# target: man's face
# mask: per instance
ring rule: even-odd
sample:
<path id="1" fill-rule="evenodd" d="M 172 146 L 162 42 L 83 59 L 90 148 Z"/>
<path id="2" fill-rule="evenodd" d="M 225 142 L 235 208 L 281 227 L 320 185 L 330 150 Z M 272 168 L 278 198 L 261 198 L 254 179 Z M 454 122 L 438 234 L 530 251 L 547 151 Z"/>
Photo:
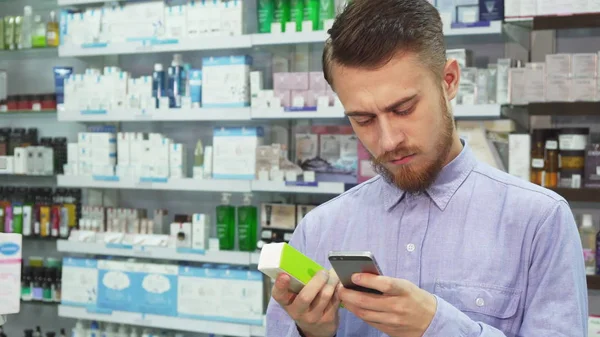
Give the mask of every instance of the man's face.
<path id="1" fill-rule="evenodd" d="M 418 61 L 416 53 L 405 53 L 394 58 L 383 67 L 376 69 L 349 68 L 334 64 L 332 68 L 334 87 L 343 105 L 357 136 L 373 157 L 373 163 L 377 172 L 403 190 L 411 193 L 422 192 L 430 186 L 446 163 L 454 137 L 454 126 L 442 82 L 436 78 L 426 66 Z"/>

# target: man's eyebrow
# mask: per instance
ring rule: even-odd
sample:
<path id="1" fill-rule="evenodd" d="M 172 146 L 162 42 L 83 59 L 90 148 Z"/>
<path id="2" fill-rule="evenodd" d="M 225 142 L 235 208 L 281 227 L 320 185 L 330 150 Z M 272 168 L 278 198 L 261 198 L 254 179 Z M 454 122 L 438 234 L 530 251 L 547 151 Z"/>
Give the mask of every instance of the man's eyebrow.
<path id="1" fill-rule="evenodd" d="M 417 97 L 417 94 L 414 94 L 414 95 L 407 97 L 401 99 L 387 106 L 384 110 L 384 111 L 388 112 L 392 111 L 396 109 L 400 106 L 408 102 L 409 102 Z M 376 115 L 375 113 L 359 111 L 347 111 L 346 110 L 345 115 L 349 117 L 372 117 Z"/>

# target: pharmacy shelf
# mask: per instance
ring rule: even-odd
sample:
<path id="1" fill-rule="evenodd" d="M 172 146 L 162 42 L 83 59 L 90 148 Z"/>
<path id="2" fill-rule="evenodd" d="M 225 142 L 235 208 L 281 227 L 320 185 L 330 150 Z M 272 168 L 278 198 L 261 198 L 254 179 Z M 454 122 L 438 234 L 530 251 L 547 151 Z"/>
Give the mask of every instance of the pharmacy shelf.
<path id="1" fill-rule="evenodd" d="M 113 55 L 139 54 L 150 53 L 175 52 L 206 50 L 246 49 L 252 47 L 251 39 L 250 35 L 241 35 L 239 36 L 220 36 L 196 38 L 192 39 L 191 38 L 178 40 L 150 40 L 135 42 L 109 43 L 101 43 L 78 46 L 71 46 L 65 45 L 59 47 L 59 57 L 75 57 L 90 56 Z"/>
<path id="2" fill-rule="evenodd" d="M 52 115 L 57 113 L 57 111 L 55 110 L 10 110 L 6 111 L 0 111 L 0 117 L 3 116 L 9 116 L 28 117 L 32 117 L 47 116 Z"/>
<path id="3" fill-rule="evenodd" d="M 251 114 L 252 119 L 336 119 L 345 117 L 344 110 L 342 107 L 330 107 L 328 108 L 319 108 L 315 110 L 297 111 L 286 111 L 282 108 L 253 108 Z"/>
<path id="4" fill-rule="evenodd" d="M 600 27 L 600 13 L 587 13 L 583 14 L 562 15 L 552 16 L 541 16 L 533 18 L 533 30 L 550 30 L 571 29 L 592 28 L 596 28 Z"/>
<path id="5" fill-rule="evenodd" d="M 295 193 L 322 194 L 341 194 L 349 188 L 355 186 L 355 184 L 348 184 L 336 182 L 326 182 L 304 183 L 299 183 L 280 181 L 266 181 L 256 180 L 252 182 L 252 191 L 259 192 Z"/>
<path id="6" fill-rule="evenodd" d="M 62 187 L 85 188 L 114 189 L 164 190 L 179 191 L 229 192 L 236 193 L 250 192 L 250 181 L 244 180 L 225 180 L 209 179 L 203 180 L 187 178 L 151 179 L 138 178 L 138 179 L 109 176 L 79 176 L 59 175 L 57 178 L 57 186 Z"/>
<path id="7" fill-rule="evenodd" d="M 96 4 L 106 2 L 110 2 L 112 1 L 92 0 L 58 0 L 57 2 L 59 6 L 70 6 L 83 5 Z"/>
<path id="8" fill-rule="evenodd" d="M 260 34 L 251 34 L 252 45 L 255 46 L 284 45 L 310 43 L 324 43 L 329 36 L 326 31 L 303 32 L 268 33 Z"/>
<path id="9" fill-rule="evenodd" d="M 482 26 L 458 27 L 444 27 L 444 34 L 446 37 L 453 36 L 460 36 L 483 35 L 501 35 L 503 27 L 502 26 L 502 21 L 493 21 L 489 22 L 481 22 Z"/>
<path id="10" fill-rule="evenodd" d="M 254 264 L 258 259 L 259 253 L 227 251 L 205 251 L 202 253 L 190 253 L 178 251 L 176 248 L 172 248 L 145 246 L 132 246 L 115 248 L 110 247 L 103 243 L 94 243 L 64 240 L 57 240 L 57 249 L 59 252 L 83 254 L 94 255 L 117 256 L 178 261 L 208 263 L 238 265 L 248 266 Z"/>
<path id="11" fill-rule="evenodd" d="M 577 116 L 600 115 L 600 102 L 549 102 L 545 103 L 530 103 L 528 106 L 529 116 Z"/>
<path id="12" fill-rule="evenodd" d="M 453 110 L 455 119 L 489 119 L 500 118 L 501 114 L 502 106 L 494 104 L 488 104 L 484 105 L 458 105 L 454 106 Z"/>
<path id="13" fill-rule="evenodd" d="M 113 311 L 109 313 L 101 313 L 93 312 L 83 307 L 77 307 L 61 305 L 58 308 L 58 315 L 61 317 L 121 324 L 127 324 L 159 329 L 174 330 L 208 334 L 246 337 L 259 336 L 265 336 L 265 328 L 261 326 L 255 326 L 243 324 L 223 322 L 210 321 L 153 315 L 118 311 Z"/>
<path id="14" fill-rule="evenodd" d="M 167 121 L 248 121 L 251 117 L 251 108 L 197 108 L 195 109 L 135 110 L 96 110 L 74 111 L 73 110 L 61 111 L 58 114 L 58 121 L 93 122 L 104 122 L 113 121 L 118 122 Z"/>
<path id="15" fill-rule="evenodd" d="M 570 202 L 600 202 L 600 188 L 597 189 L 589 188 L 574 189 L 570 188 L 554 188 L 553 191 L 554 191 Z"/>

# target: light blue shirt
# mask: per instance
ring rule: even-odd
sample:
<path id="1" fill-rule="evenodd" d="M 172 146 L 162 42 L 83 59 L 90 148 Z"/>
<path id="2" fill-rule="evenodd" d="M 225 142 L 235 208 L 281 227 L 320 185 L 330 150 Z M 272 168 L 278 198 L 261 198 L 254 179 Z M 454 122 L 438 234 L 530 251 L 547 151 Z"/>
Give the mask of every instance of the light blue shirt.
<path id="1" fill-rule="evenodd" d="M 424 337 L 552 337 L 556 336 L 573 337 L 587 336 L 588 302 L 582 247 L 573 215 L 566 201 L 556 193 L 509 175 L 477 161 L 466 143 L 461 153 L 443 169 L 433 185 L 422 195 L 405 193 L 378 176 L 346 192 L 310 212 L 295 231 L 291 244 L 323 266 L 331 268 L 327 258 L 328 251 L 372 251 L 384 275 L 408 280 L 437 297 L 437 311 Z M 271 300 L 267 312 L 267 337 L 299 337 L 294 323 L 278 304 Z M 385 335 L 367 324 L 345 309 L 340 309 L 340 322 L 337 337 L 381 337 Z"/>

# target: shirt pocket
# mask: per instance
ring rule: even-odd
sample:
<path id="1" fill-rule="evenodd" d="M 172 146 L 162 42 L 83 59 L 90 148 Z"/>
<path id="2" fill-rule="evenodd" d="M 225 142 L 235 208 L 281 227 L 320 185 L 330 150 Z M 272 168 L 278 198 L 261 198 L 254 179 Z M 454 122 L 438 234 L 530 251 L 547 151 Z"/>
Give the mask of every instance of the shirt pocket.
<path id="1" fill-rule="evenodd" d="M 506 333 L 510 334 L 515 333 L 512 329 L 515 321 L 521 295 L 521 291 L 517 289 L 487 284 L 460 282 L 436 281 L 434 293 L 452 305 L 475 321 L 481 322 L 492 326 Z"/>

